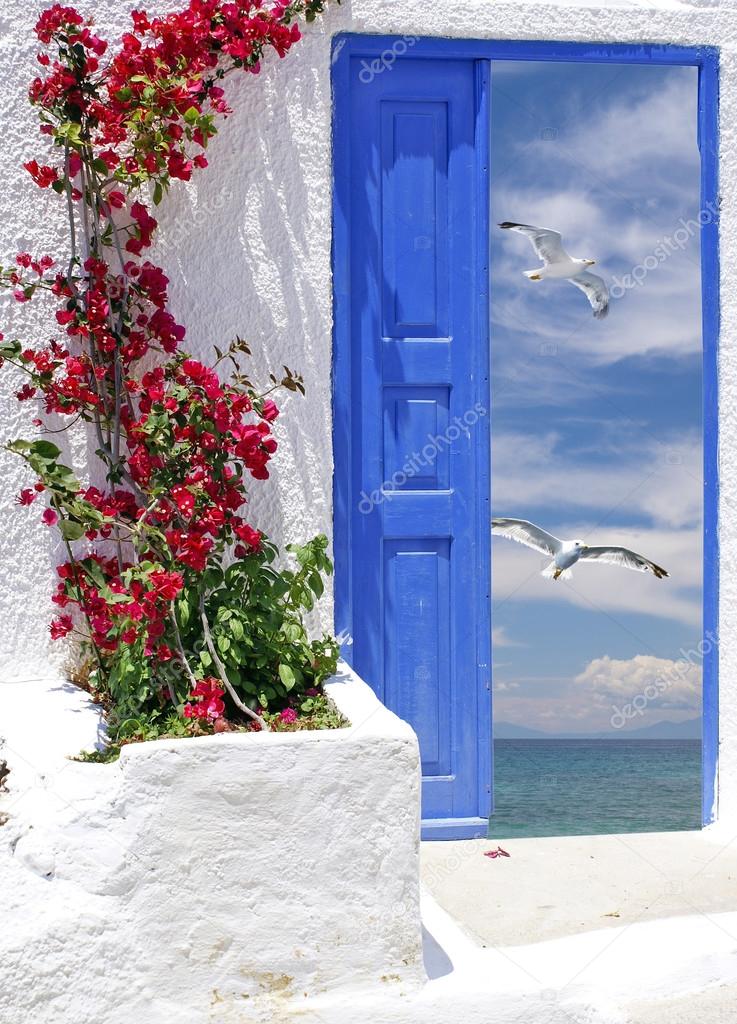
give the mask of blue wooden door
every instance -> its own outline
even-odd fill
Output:
[[[337,55],[335,77],[335,250],[336,326],[334,399],[336,478],[336,625],[353,634],[352,663],[388,706],[413,726],[419,736],[423,776],[423,832],[429,839],[485,835],[491,799],[489,545],[488,250],[487,64],[472,60],[417,59],[408,54],[384,64],[358,43]]]

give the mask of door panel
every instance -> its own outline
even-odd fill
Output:
[[[337,625],[353,634],[353,665],[389,707],[412,724],[420,740],[423,775],[423,816],[426,835],[452,838],[485,833],[490,804],[488,449],[487,189],[485,64],[471,60],[401,60],[369,82],[361,81],[362,62],[348,58],[336,88],[336,297],[346,313],[336,326],[336,379],[347,380],[349,394],[336,394],[336,423],[350,423],[350,437],[336,433],[336,492]],[[344,523],[348,538],[337,538],[338,523]]]

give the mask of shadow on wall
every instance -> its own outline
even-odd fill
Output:
[[[331,231],[331,198],[329,186],[330,146],[330,91],[327,41],[307,36],[296,52],[270,66],[255,80],[246,75],[229,79],[227,98],[234,111],[208,150],[209,168],[191,184],[177,183],[156,213],[161,225],[157,249],[151,257],[163,265],[169,277],[173,313],[187,327],[186,348],[201,359],[211,357],[214,343],[223,350],[237,334],[249,342],[254,356],[244,364],[257,384],[267,383],[269,371],[280,377],[284,364],[304,375],[307,397],[281,392],[275,397],[283,415],[274,428],[280,446],[269,483],[254,481],[249,519],[280,543],[308,538],[318,532],[330,532],[332,503],[331,410],[332,321],[330,259]]]
[[[453,970],[452,962],[443,948],[423,924],[422,931],[423,955],[425,969],[429,979],[434,980],[451,974]]]

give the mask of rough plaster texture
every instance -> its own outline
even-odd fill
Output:
[[[115,1024],[137,1019],[156,1024],[269,1020],[285,1001],[330,991],[381,986],[410,993],[424,982],[419,917],[419,767],[417,742],[412,730],[383,707],[369,688],[346,669],[329,684],[328,690],[351,723],[350,728],[316,733],[222,735],[208,739],[165,741],[126,747],[118,763],[102,765],[63,761],[59,747],[51,753],[22,733],[22,716],[11,722],[3,755],[10,762],[9,792],[0,798],[0,810],[10,817],[0,831],[0,888],[3,893],[3,927],[0,931],[0,1020],[5,1024]],[[81,714],[91,743],[96,721],[82,697],[65,696],[56,713]]]
[[[722,813],[737,818],[737,532],[733,507],[737,476],[737,448],[732,442],[737,421],[737,358],[731,341],[737,325],[737,115],[737,7],[734,0],[660,0],[656,3],[620,2],[490,3],[486,0],[449,0],[442,4],[420,4],[415,0],[348,0],[310,28],[300,46],[284,61],[273,60],[261,76],[232,79],[228,89],[235,112],[210,148],[211,167],[191,186],[176,186],[161,209],[160,257],[172,277],[173,310],[188,327],[188,347],[199,354],[239,333],[253,341],[257,376],[286,363],[305,374],[307,399],[291,398],[278,430],[281,446],[271,482],[253,489],[252,514],[257,525],[268,527],[278,540],[298,540],[321,530],[331,533],[331,460],[330,93],[329,75],[331,35],[345,31],[497,38],[704,44],[721,47],[721,225],[722,331],[720,351],[721,453],[721,652],[720,656]],[[63,211],[52,195],[42,195],[18,169],[23,160],[45,152],[24,93],[35,66],[31,28],[36,8],[18,0],[0,0],[0,118],[2,125],[0,215],[4,259],[20,248],[61,253],[64,239]],[[21,463],[0,452],[0,619],[0,679],[34,678],[59,669],[60,653],[49,649],[45,625],[49,615],[50,572],[58,554],[51,536],[31,513],[17,511],[12,498],[25,480]],[[83,1],[79,8],[94,15],[104,36],[116,38],[138,0]],[[4,332],[34,339],[46,330],[37,306],[8,306],[0,308]],[[0,376],[0,437],[28,433],[28,411],[18,411],[7,375]],[[79,435],[73,440],[73,462],[79,466],[87,445]],[[322,625],[330,624],[329,595],[322,608]],[[156,10],[171,9],[176,0],[161,0]]]

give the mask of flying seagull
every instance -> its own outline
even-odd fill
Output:
[[[590,546],[579,540],[564,541],[559,539],[537,526],[526,520],[510,518],[493,518],[492,523],[492,533],[509,538],[551,557],[553,561],[542,571],[542,575],[553,580],[571,578],[570,568],[580,560],[595,560],[608,564],[616,565],[642,572],[651,572],[659,579],[670,576],[667,571],[641,555],[627,548],[611,546]]]
[[[560,233],[550,229],[506,221],[499,224],[499,228],[513,230],[529,238],[538,258],[542,260],[544,265],[536,270],[524,271],[525,276],[532,281],[538,281],[550,278],[566,279],[584,292],[593,310],[594,318],[603,319],[609,311],[609,295],[607,287],[602,278],[585,270],[585,268],[595,264],[596,260],[573,258],[563,249]]]

